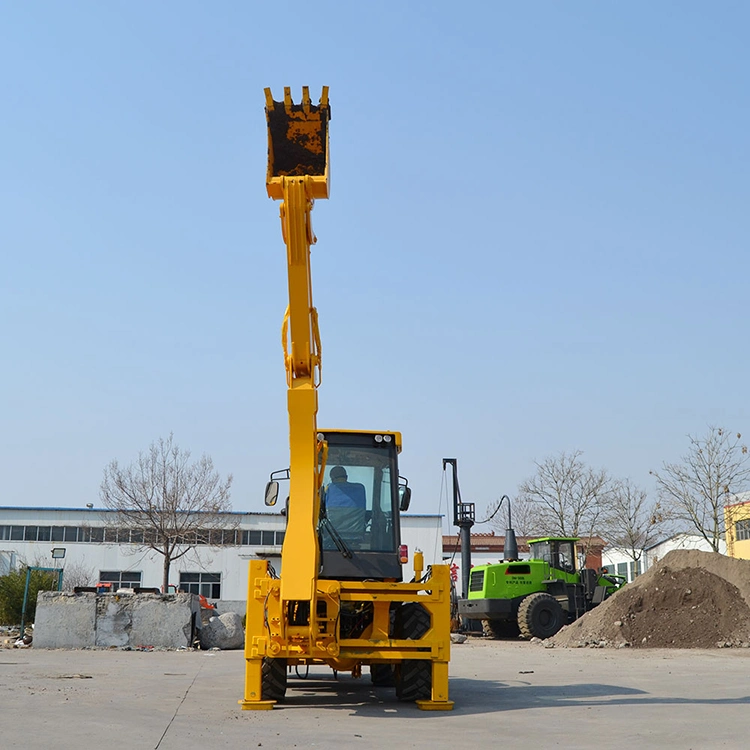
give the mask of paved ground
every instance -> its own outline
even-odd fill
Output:
[[[372,688],[368,677],[357,681],[343,675],[336,682],[329,670],[312,670],[307,681],[291,680],[287,703],[270,711],[241,711],[237,703],[243,688],[244,664],[241,652],[155,652],[0,650],[0,747],[4,750],[81,750],[125,747],[129,750],[168,750],[313,747],[398,748],[532,747],[561,748],[746,748],[750,701],[750,649],[724,649],[711,651],[575,649],[547,649],[535,644],[473,640],[453,648],[450,689],[457,706],[453,712],[429,713],[398,702],[390,689]]]

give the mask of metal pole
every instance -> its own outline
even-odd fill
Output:
[[[457,458],[443,458],[443,465],[444,472],[447,465],[452,467],[454,513],[454,524],[460,528],[461,559],[462,598],[468,598],[471,564],[471,529],[475,522],[474,511],[474,503],[464,503],[461,499],[457,471]]]
[[[27,572],[24,592],[24,596],[22,608],[22,614],[20,630],[20,637],[22,640],[24,636],[26,612],[31,573],[31,568],[27,566]]]

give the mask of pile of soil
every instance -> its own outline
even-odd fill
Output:
[[[625,586],[600,605],[562,630],[550,640],[554,646],[575,647],[694,648],[750,647],[750,561],[730,558],[720,554],[689,550],[675,550],[668,554],[634,582]]]

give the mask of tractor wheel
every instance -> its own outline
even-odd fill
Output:
[[[383,664],[378,663],[370,665],[370,670],[371,680],[374,686],[379,687],[393,687],[395,683],[394,667],[390,664]]]
[[[519,629],[516,622],[508,620],[488,619],[482,621],[482,629],[485,637],[494,639],[511,638],[516,638],[519,634]]]
[[[262,665],[262,675],[261,696],[263,700],[273,700],[280,702],[284,701],[287,685],[287,663],[286,659],[274,658],[263,658]]]
[[[408,659],[398,663],[395,669],[395,681],[397,698],[401,701],[429,700],[431,696],[432,676],[432,662],[428,659],[424,660]],[[431,627],[431,620],[429,612],[417,602],[404,603],[398,611],[396,618],[396,632],[398,638],[418,640],[424,636]]]
[[[518,623],[521,635],[527,638],[537,637],[543,639],[553,636],[561,629],[564,623],[564,614],[560,603],[553,597],[546,593],[540,592],[528,596],[521,602],[518,614]]]

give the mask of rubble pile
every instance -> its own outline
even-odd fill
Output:
[[[563,629],[549,641],[555,646],[566,647],[701,648],[750,647],[750,561],[733,559],[720,554],[689,550],[676,550],[669,553],[635,581],[628,584],[603,603]]]

